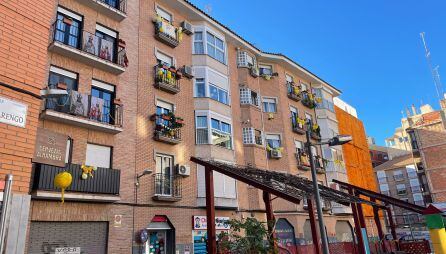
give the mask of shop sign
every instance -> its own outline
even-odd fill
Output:
[[[193,216],[193,229],[196,230],[203,230],[207,229],[207,217],[205,216]],[[228,230],[230,229],[230,225],[229,224],[230,218],[228,217],[215,217],[215,224],[216,230]]]
[[[4,123],[6,124],[15,126],[25,128],[26,123],[27,109],[27,105],[22,103],[17,102],[3,97],[0,97],[0,123]]]
[[[81,248],[79,247],[60,247],[55,249],[55,254],[80,254],[81,252]]]
[[[67,143],[68,136],[48,130],[49,129],[38,128],[34,154],[32,162],[51,165],[59,167],[65,167],[65,159],[66,155]]]

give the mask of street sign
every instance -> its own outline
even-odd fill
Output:
[[[27,110],[28,108],[26,104],[21,103],[2,97],[0,97],[0,123],[4,123],[6,124],[15,126],[25,128],[26,122]]]
[[[81,248],[79,247],[60,247],[55,249],[55,254],[80,254],[81,252]]]

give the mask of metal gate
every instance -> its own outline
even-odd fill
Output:
[[[44,222],[32,221],[30,225],[29,244],[29,254],[54,254],[57,248],[67,247],[72,248],[80,248],[80,253],[85,254],[107,254],[108,222]]]

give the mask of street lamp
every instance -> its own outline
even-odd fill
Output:
[[[136,176],[136,180],[135,184],[137,188],[139,185],[139,178],[140,178],[146,175],[154,173],[153,172],[153,171],[149,169],[145,169],[142,173]]]
[[[310,138],[312,130],[312,124],[310,120],[307,121],[306,136],[306,143],[305,145],[309,155],[310,159],[311,172],[312,176],[313,188],[317,210],[318,220],[319,226],[322,242],[322,249],[324,254],[329,254],[329,249],[327,235],[324,224],[323,217],[322,207],[318,184],[317,179],[316,169],[315,167],[313,153],[311,147],[315,145],[326,145],[333,146],[342,145],[351,141],[352,137],[348,135],[339,135],[328,140],[329,141],[321,142],[316,144],[312,144]]]

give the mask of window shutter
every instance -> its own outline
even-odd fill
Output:
[[[205,170],[204,166],[197,164],[197,196],[202,198],[205,197],[206,197],[205,184],[206,184],[205,179]]]
[[[87,144],[85,165],[107,168],[110,168],[111,158],[111,147],[98,145],[91,144]]]

